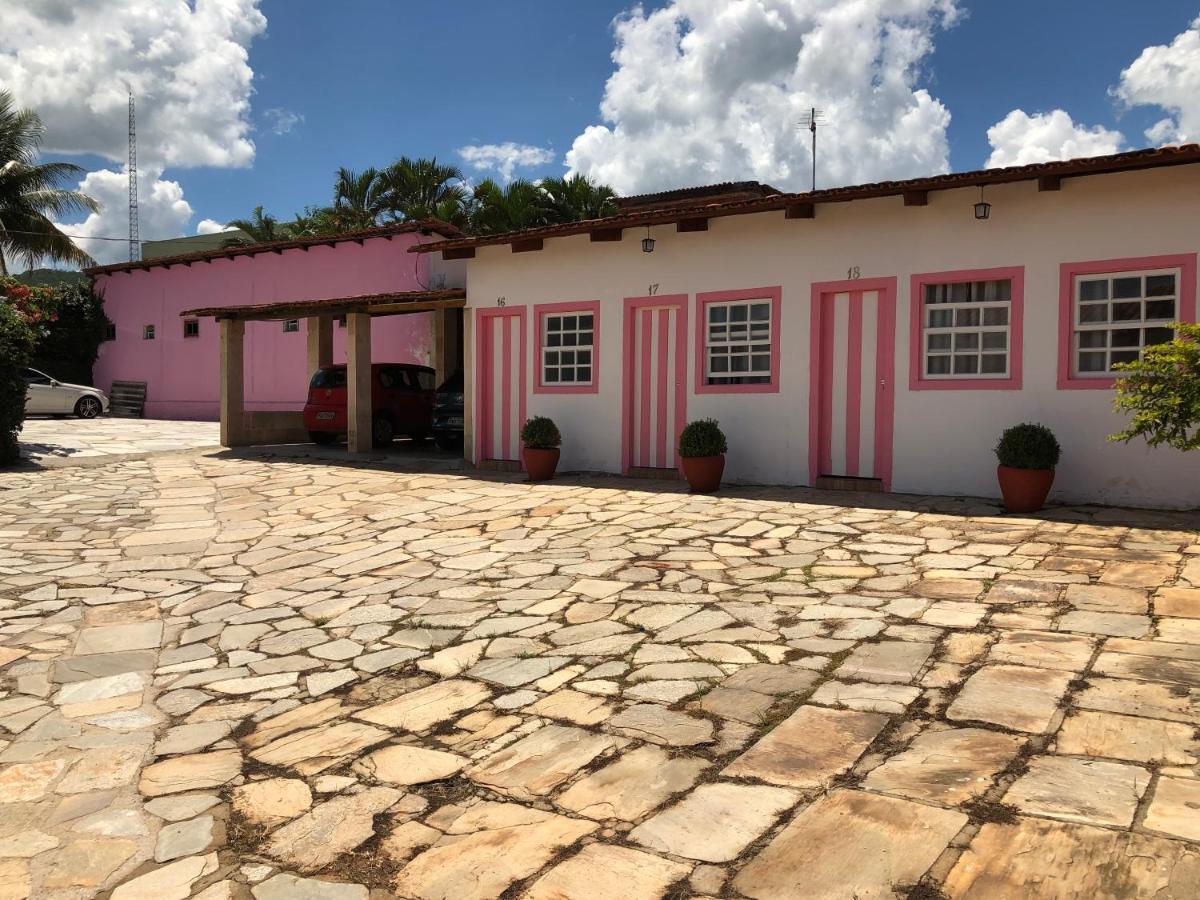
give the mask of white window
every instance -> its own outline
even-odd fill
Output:
[[[143,340],[151,340],[155,339],[155,325],[144,325],[143,330]]]
[[[299,332],[299,320],[296,319],[283,320],[282,331],[285,333]]]
[[[542,383],[547,386],[590,385],[593,379],[594,317],[592,313],[556,313],[543,316],[542,355]]]
[[[925,284],[923,334],[924,378],[945,379],[1008,376],[1010,363],[1010,330],[1013,282],[1009,279]]]
[[[1169,326],[1178,316],[1178,288],[1180,281],[1178,269],[1086,275],[1076,276],[1073,310],[1072,374],[1083,377],[1112,375],[1114,364],[1137,361],[1146,347],[1167,342],[1174,338],[1174,330]]]
[[[199,321],[195,319],[186,319],[183,324],[183,334],[184,338],[194,338],[199,337]]]
[[[705,383],[711,385],[752,384],[767,384],[772,380],[772,335],[775,324],[772,320],[772,301],[764,299],[711,302],[706,304]]]

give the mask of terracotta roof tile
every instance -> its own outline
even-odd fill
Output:
[[[431,308],[438,306],[462,305],[466,295],[464,288],[395,292],[277,302],[264,304],[197,308],[181,311],[180,317],[207,317],[251,320],[256,319],[271,320],[302,317],[321,313],[338,314],[349,312],[376,312],[382,308],[416,306]]]

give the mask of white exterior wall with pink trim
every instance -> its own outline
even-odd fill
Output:
[[[417,236],[401,233],[391,239],[369,238],[360,245],[354,241],[245,256],[97,276],[96,288],[103,293],[106,313],[116,326],[117,340],[102,343],[94,370],[94,384],[107,392],[115,379],[148,383],[145,415],[150,418],[215,420],[219,418],[219,352],[217,323],[212,319],[200,319],[200,337],[184,338],[181,311],[193,308],[245,305],[422,289],[429,284],[430,273],[448,273],[446,287],[463,287],[462,265],[407,252]],[[303,408],[308,386],[306,324],[302,318],[299,331],[284,333],[280,321],[247,323],[245,342],[245,383],[247,410],[291,410]],[[429,312],[375,319],[372,330],[372,356],[375,361],[431,364],[433,333]],[[333,362],[346,361],[346,329],[334,326]],[[155,339],[143,340],[143,327],[155,325]]]
[[[820,205],[813,220],[785,220],[782,212],[712,219],[707,232],[679,234],[669,224],[651,229],[658,243],[650,255],[639,249],[643,231],[630,229],[622,242],[590,242],[587,235],[547,239],[542,251],[515,253],[507,246],[480,247],[468,266],[468,308],[526,305],[531,329],[537,304],[586,300],[599,302],[602,343],[596,364],[597,393],[525,394],[527,415],[550,415],[563,433],[561,469],[620,472],[622,459],[623,299],[645,296],[653,284],[662,295],[688,294],[689,332],[686,342],[687,418],[716,417],[729,438],[726,480],[782,484],[809,484],[810,295],[812,283],[843,280],[855,267],[863,278],[896,277],[893,464],[891,489],[897,492],[998,496],[993,446],[1005,426],[1033,420],[1052,426],[1064,450],[1051,499],[1178,508],[1200,505],[1200,454],[1106,441],[1125,421],[1111,411],[1112,391],[1058,389],[1059,266],[1067,262],[1198,253],[1200,233],[1195,227],[1198,166],[1063,180],[1061,192],[1038,192],[1034,181],[988,188],[991,220],[974,220],[975,189],[932,192],[925,207],[904,207],[900,197]],[[1020,389],[944,390],[909,388],[911,276],[918,273],[1024,266],[1023,370]],[[775,285],[782,289],[780,388],[777,393],[698,393],[695,388],[696,294]],[[538,346],[532,332],[526,346]]]

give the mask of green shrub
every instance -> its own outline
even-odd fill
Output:
[[[1054,469],[1060,459],[1061,448],[1052,431],[1043,424],[1026,423],[1006,428],[994,450],[1000,464],[1007,467],[1021,469]]]
[[[680,435],[679,451],[680,457],[689,458],[715,456],[725,453],[727,449],[726,439],[716,420],[710,418],[694,421],[687,424]]]
[[[1116,380],[1115,411],[1133,414],[1129,426],[1123,431],[1109,437],[1113,441],[1128,441],[1142,436],[1151,447],[1164,444],[1179,450],[1200,450],[1200,324],[1176,323],[1176,339],[1166,343],[1147,347],[1141,360],[1115,366],[1123,375]]]
[[[0,298],[0,465],[13,465],[19,460],[18,436],[25,416],[26,383],[22,376],[22,370],[28,366],[35,339],[34,332],[24,315],[13,305]]]
[[[547,417],[536,416],[527,420],[521,430],[521,439],[524,446],[529,449],[553,449],[559,447],[562,441],[560,432],[554,422]]]

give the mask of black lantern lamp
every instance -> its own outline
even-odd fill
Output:
[[[641,245],[643,252],[648,253],[654,252],[655,240],[650,237],[650,226],[647,224],[646,231],[646,237],[642,240]]]
[[[991,204],[984,200],[984,187],[980,184],[980,200],[974,206],[974,215],[977,220],[986,220],[990,218]]]

